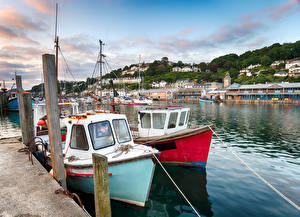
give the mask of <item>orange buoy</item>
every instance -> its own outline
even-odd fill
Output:
[[[46,121],[42,119],[40,119],[37,123],[38,126],[42,126],[46,124]]]
[[[51,169],[49,173],[52,178],[53,178],[53,169]],[[64,170],[65,174],[65,178],[67,178],[67,172],[65,168]]]

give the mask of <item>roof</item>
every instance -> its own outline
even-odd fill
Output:
[[[176,110],[187,109],[189,110],[189,108],[185,107],[156,107],[154,108],[148,107],[145,109],[140,111],[140,112],[153,111],[172,111]]]
[[[276,73],[274,74],[286,74],[288,73],[284,71],[280,71]]]
[[[286,61],[288,63],[295,61],[299,61],[298,60],[300,61],[300,60],[299,56],[298,58],[294,58]]]
[[[236,84],[233,88],[233,86],[234,84],[228,87],[227,89],[258,89],[275,88],[300,88],[300,83],[289,83],[285,82],[287,83],[272,83],[260,84],[244,85],[240,85],[238,88]]]

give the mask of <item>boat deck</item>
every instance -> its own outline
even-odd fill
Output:
[[[62,217],[67,216],[87,216],[83,210],[70,198],[62,194],[55,194],[55,191],[61,187],[58,184],[33,156],[33,164],[29,161],[28,154],[17,151],[24,146],[15,138],[11,138],[9,139],[0,139],[0,169],[1,173],[0,180],[0,216],[58,216]]]

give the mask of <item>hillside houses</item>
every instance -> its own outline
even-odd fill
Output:
[[[200,72],[201,71],[198,67],[194,66],[189,66],[179,67],[177,66],[172,68],[172,72],[194,72],[192,71],[196,72]]]
[[[291,77],[296,77],[300,76],[300,58],[294,58],[296,59],[287,60],[286,63],[286,69],[288,69],[289,70],[288,75]]]

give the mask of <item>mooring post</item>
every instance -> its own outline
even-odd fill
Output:
[[[43,70],[45,85],[45,97],[47,117],[48,132],[50,144],[51,152],[51,157],[53,173],[54,178],[60,183],[65,190],[67,189],[65,175],[64,170],[63,153],[62,155],[61,136],[59,118],[58,98],[57,89],[57,79],[55,69],[55,56],[50,54],[42,54],[43,64]]]
[[[31,94],[29,93],[24,93],[22,94],[24,106],[24,114],[22,121],[24,129],[23,143],[27,146],[30,147],[31,152],[33,153],[35,152],[34,143],[34,129],[33,118],[32,101]]]
[[[111,217],[110,196],[109,188],[108,167],[107,158],[104,156],[99,154],[93,153],[92,156],[93,163],[94,177],[94,191],[95,207],[95,211],[96,217]]]
[[[22,78],[20,75],[16,75],[15,77],[17,90],[17,95],[19,111],[20,127],[21,125],[22,139],[22,140],[24,144],[25,128],[23,120],[25,115],[24,111],[25,113],[23,98]]]

